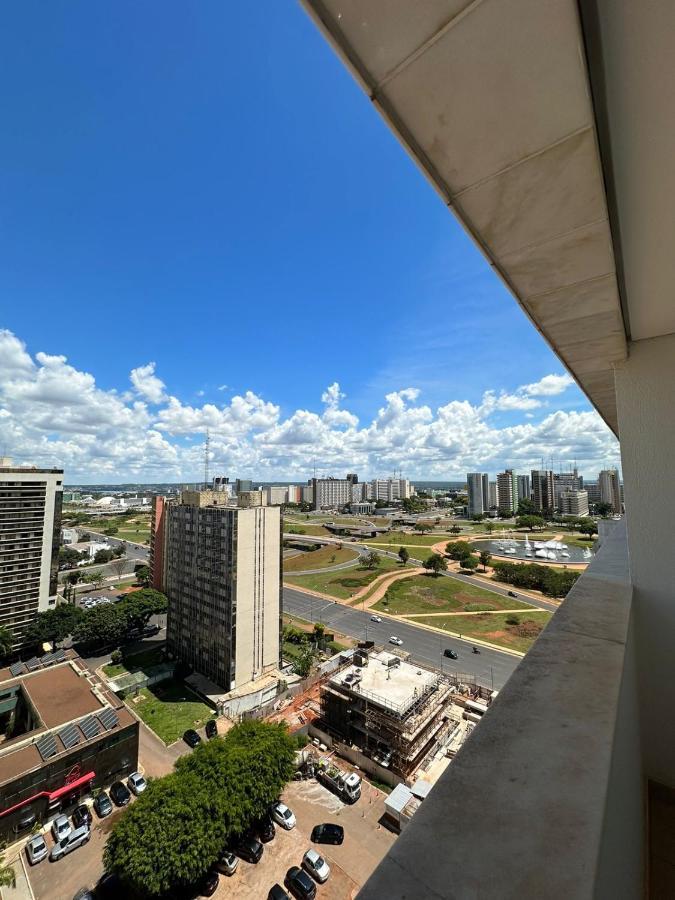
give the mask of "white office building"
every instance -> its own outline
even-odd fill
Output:
[[[582,517],[589,515],[589,502],[587,490],[568,490],[561,493],[559,499],[559,509],[562,514]]]
[[[489,491],[489,478],[487,473],[467,473],[468,515],[470,517],[486,514],[490,506]]]

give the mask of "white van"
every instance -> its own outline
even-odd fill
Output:
[[[49,855],[50,861],[55,861],[77,848],[88,842],[90,838],[90,827],[85,825],[71,831],[67,837],[55,844]]]

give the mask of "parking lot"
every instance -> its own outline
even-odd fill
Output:
[[[275,839],[266,844],[261,861],[256,866],[241,860],[233,877],[222,876],[215,898],[242,898],[246,900],[258,900],[265,897],[275,881],[283,885],[285,874],[292,865],[300,865],[304,852],[313,846],[324,856],[331,868],[331,875],[326,883],[318,886],[317,896],[326,900],[343,900],[354,897],[395,840],[395,836],[378,822],[384,813],[384,795],[365,781],[362,785],[362,796],[355,805],[346,805],[325,788],[313,780],[290,783],[282,798],[296,815],[297,826],[289,832],[277,827]],[[102,855],[107,836],[123,810],[115,809],[111,815],[101,820],[94,816],[90,841],[64,858],[54,863],[45,860],[34,867],[27,868],[35,900],[71,900],[80,888],[95,885],[102,872]],[[343,826],[346,838],[341,846],[312,845],[310,835],[314,825],[332,821]],[[54,843],[50,833],[46,838],[50,850]]]
[[[278,827],[275,839],[267,844],[261,862],[255,865],[241,861],[233,877],[221,876],[220,885],[214,898],[244,898],[248,900],[264,900],[271,886],[276,882],[282,885],[287,869],[294,865],[299,865],[306,850],[313,846],[321,852],[331,868],[330,878],[322,885],[318,885],[317,898],[324,900],[341,900],[354,897],[397,837],[378,823],[384,812],[384,795],[366,782],[362,784],[362,795],[355,805],[346,805],[325,788],[313,780],[290,783],[282,798],[296,815],[297,825],[290,833]],[[342,825],[345,831],[345,840],[341,846],[312,845],[310,835],[314,826],[326,822],[332,822]]]

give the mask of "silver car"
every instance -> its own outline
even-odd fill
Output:
[[[39,834],[31,838],[26,845],[26,854],[31,865],[34,865],[38,863],[48,855],[48,850],[43,835]]]
[[[50,861],[56,861],[89,841],[90,837],[90,830],[88,826],[82,826],[71,831],[69,835],[61,841],[56,843],[49,855]]]
[[[58,842],[66,838],[71,833],[71,823],[66,815],[61,814],[56,817],[52,823],[51,829],[55,842]]]
[[[134,772],[129,777],[127,783],[130,790],[137,796],[145,790],[147,786],[147,783],[144,777],[138,772]]]

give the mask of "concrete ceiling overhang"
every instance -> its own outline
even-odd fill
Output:
[[[301,1],[445,202],[452,210],[615,434],[617,426],[613,366],[626,357],[626,339],[582,32],[576,0],[323,0]]]

